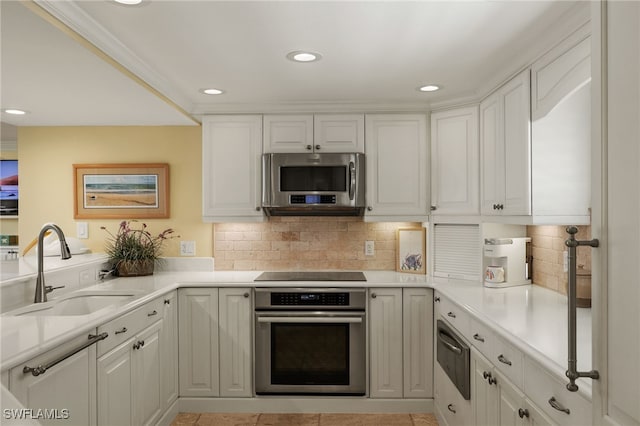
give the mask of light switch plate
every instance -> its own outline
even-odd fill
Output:
[[[180,255],[183,256],[195,256],[195,241],[180,241]]]
[[[77,238],[82,239],[87,239],[89,238],[88,231],[88,223],[86,222],[76,222],[76,224],[77,232],[76,230]]]

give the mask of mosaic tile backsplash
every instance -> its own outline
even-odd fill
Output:
[[[235,224],[231,223],[222,223],[213,225],[215,270],[395,270],[396,232],[398,228],[412,228],[421,227],[420,223],[405,222],[383,223],[363,223],[362,218],[346,217],[271,217],[268,222]],[[366,240],[375,241],[375,256],[365,256],[364,249]]]

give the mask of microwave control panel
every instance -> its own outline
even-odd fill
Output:
[[[294,205],[295,204],[336,204],[336,195],[332,194],[332,195],[305,194],[304,194],[299,194],[295,195],[290,195],[290,204]]]

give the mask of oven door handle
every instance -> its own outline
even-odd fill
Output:
[[[362,323],[364,318],[360,317],[306,317],[302,316],[300,317],[258,317],[258,323]]]

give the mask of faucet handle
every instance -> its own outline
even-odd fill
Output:
[[[48,293],[49,293],[57,289],[65,288],[65,286],[55,286],[57,287],[49,286],[45,286],[45,292]]]

